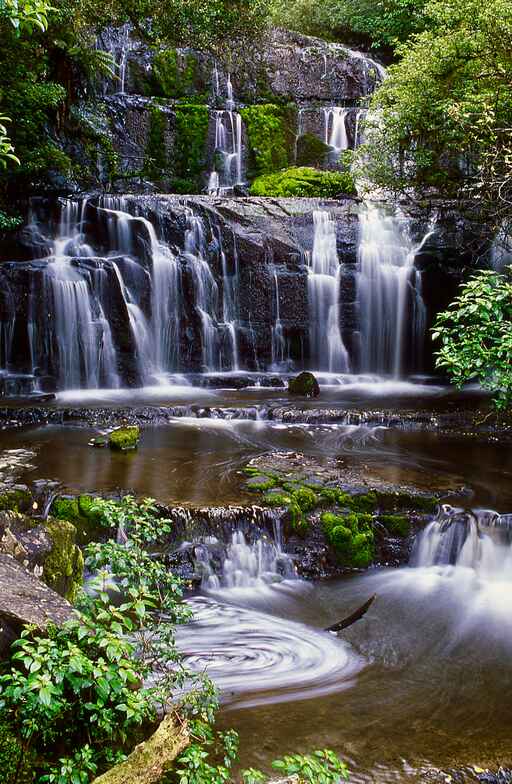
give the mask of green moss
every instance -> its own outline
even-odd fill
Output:
[[[171,186],[174,193],[192,193],[201,192],[206,161],[206,148],[209,120],[208,107],[204,105],[183,104],[175,108],[176,118],[176,136],[173,154],[173,174]]]
[[[167,98],[182,98],[193,94],[197,77],[197,61],[193,53],[187,53],[184,57],[179,55],[176,49],[165,49],[155,55],[153,62],[153,79],[158,89],[158,94]]]
[[[390,534],[400,537],[406,537],[410,534],[411,526],[409,519],[403,515],[394,515],[391,514],[387,515],[380,515],[379,520],[385,527]]]
[[[291,496],[278,492],[273,493],[268,493],[263,497],[262,501],[265,505],[273,507],[288,507],[292,500]]]
[[[324,163],[331,148],[316,136],[313,134],[307,133],[299,137],[297,144],[297,151],[296,162],[297,166],[320,166]]]
[[[353,513],[344,516],[331,513],[324,513],[321,518],[322,527],[328,543],[335,551],[340,561],[346,565],[356,568],[366,568],[372,563],[374,556],[374,536],[371,527],[372,518],[370,514]]]
[[[432,496],[426,496],[418,495],[404,491],[390,492],[378,491],[375,493],[379,508],[385,511],[404,510],[412,510],[427,514],[433,514],[436,510],[438,503],[438,499]]]
[[[69,497],[58,497],[53,502],[51,508],[51,515],[58,519],[73,522],[80,516],[78,499]]]
[[[9,511],[22,512],[30,510],[32,503],[32,495],[28,490],[16,489],[12,489],[0,494],[0,511]]]
[[[276,173],[267,174],[257,177],[251,185],[250,193],[254,196],[271,197],[309,197],[334,198],[342,194],[356,194],[353,178],[350,172],[323,171],[309,167],[292,167]]]
[[[303,512],[299,505],[293,500],[288,507],[288,517],[292,530],[303,537],[307,533],[309,526],[308,518],[304,517]]]
[[[240,110],[247,134],[250,157],[249,174],[250,178],[278,171],[288,166],[293,159],[293,155],[295,139],[294,129],[296,116],[296,109],[290,105],[284,106],[269,103],[246,107]]]
[[[255,474],[248,479],[246,483],[247,488],[251,491],[258,492],[265,492],[271,489],[276,486],[276,480],[272,477],[270,477],[264,474]]]
[[[109,447],[114,450],[119,451],[129,451],[137,448],[140,437],[140,428],[137,426],[119,428],[111,432],[109,436]]]
[[[338,505],[341,507],[347,507],[351,497],[343,491],[337,488],[323,488],[319,490],[319,495],[322,502],[328,505]]]
[[[300,487],[293,495],[294,500],[303,512],[308,512],[314,510],[318,504],[319,499],[314,491],[306,487]]]
[[[150,110],[148,138],[145,151],[144,164],[144,171],[147,177],[152,180],[158,182],[168,173],[169,163],[168,159],[165,135],[168,127],[168,119],[166,115],[159,106],[155,105]]]
[[[45,528],[52,543],[52,548],[45,560],[44,565],[43,578],[47,585],[73,603],[79,589],[83,582],[83,569],[84,565],[83,556],[80,549],[76,544],[76,529],[73,524],[63,519],[58,520],[50,519],[45,523]]]
[[[30,753],[23,753],[22,747],[10,725],[5,721],[0,721],[0,767],[3,784],[10,784],[15,781],[18,784],[31,784],[34,779],[34,773],[35,769],[33,757]],[[23,760],[18,770],[19,761],[23,754]]]
[[[348,496],[348,504],[351,509],[358,512],[372,512],[377,508],[378,500],[376,493],[374,491],[370,491],[366,494],[360,495]]]

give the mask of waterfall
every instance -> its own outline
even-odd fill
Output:
[[[292,560],[282,549],[280,524],[275,522],[275,541],[264,535],[259,536],[253,543],[248,542],[243,532],[239,530],[234,530],[227,546],[221,548],[221,553],[216,571],[212,549],[219,549],[219,542],[215,538],[207,540],[195,547],[195,558],[202,576],[202,586],[204,590],[214,591],[224,588],[230,589],[254,587],[261,587],[285,579],[295,578],[296,574]]]
[[[273,281],[275,308],[275,316],[272,328],[271,363],[272,370],[278,371],[281,370],[290,363],[289,350],[285,336],[280,314],[280,307],[278,275],[275,266],[272,273]]]
[[[223,302],[222,309],[224,325],[229,338],[230,349],[229,356],[225,356],[225,360],[221,365],[225,365],[236,371],[240,369],[240,363],[238,343],[238,320],[239,280],[238,257],[235,238],[233,236],[233,271],[231,275],[228,266],[228,260],[222,244],[222,238],[219,231],[218,239],[220,250],[222,273],[222,288]]]
[[[360,240],[358,254],[357,284],[361,327],[361,370],[391,375],[396,378],[402,376],[409,367],[420,367],[426,328],[426,309],[423,301],[421,273],[413,266],[417,249],[412,241],[407,220],[401,215],[390,215],[374,205],[368,205],[360,217]]]
[[[242,118],[240,114],[234,111],[235,104],[232,85],[230,76],[227,78],[227,95],[225,109],[215,111],[214,115],[215,121],[215,150],[214,155],[215,159],[214,166],[209,176],[208,185],[208,194],[221,194],[231,191],[235,185],[240,185],[244,184],[243,168]],[[214,75],[214,81],[215,89],[218,90],[218,73],[215,68]]]
[[[349,370],[348,355],[341,336],[339,299],[340,295],[340,282],[339,278],[341,270],[336,247],[336,223],[328,211],[314,210],[313,215],[314,229],[313,250],[309,257],[308,272],[308,290],[310,333],[310,354],[312,366],[318,370],[327,370],[334,373],[343,373]]]
[[[487,510],[473,510],[468,512],[445,505],[440,509],[436,519],[429,524],[419,537],[411,557],[411,565],[418,567],[445,566],[459,567],[474,570],[481,579],[501,580],[506,579],[508,583],[512,574],[512,515],[503,515]]]
[[[325,144],[329,146],[332,151],[329,155],[329,162],[333,164],[339,163],[340,154],[349,147],[346,125],[346,118],[349,110],[341,107],[330,107],[324,109],[325,131]]]

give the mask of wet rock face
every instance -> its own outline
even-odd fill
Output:
[[[50,622],[58,625],[72,617],[72,606],[15,560],[12,556],[0,553],[0,656],[4,655],[12,641],[18,637],[23,625],[32,624],[42,629]]]

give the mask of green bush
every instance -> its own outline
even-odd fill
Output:
[[[322,171],[308,167],[293,167],[277,173],[262,175],[253,182],[250,191],[252,196],[281,197],[307,197],[334,198],[342,194],[352,195],[356,193],[353,177],[349,172],[342,172]]]
[[[488,270],[480,272],[462,286],[461,293],[446,311],[438,315],[434,330],[433,339],[441,341],[441,348],[436,354],[436,366],[447,372],[454,384],[460,387],[467,382],[476,381],[484,388],[493,393],[496,407],[502,409],[512,405],[512,267],[503,275]]]

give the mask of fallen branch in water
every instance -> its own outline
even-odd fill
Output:
[[[376,597],[375,593],[360,607],[354,612],[341,621],[325,629],[325,631],[334,632],[340,631],[350,626],[364,616],[373,603]]]

